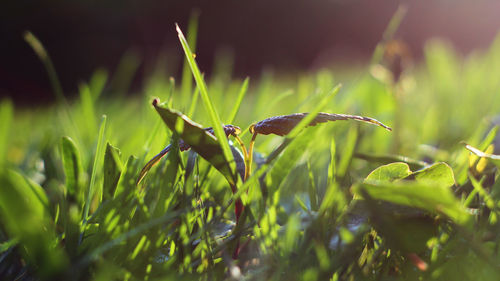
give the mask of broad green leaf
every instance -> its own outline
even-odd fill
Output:
[[[422,209],[436,213],[441,213],[446,215],[458,224],[464,225],[470,222],[470,216],[455,197],[449,186],[444,185],[434,182],[419,182],[415,181],[389,182],[371,181],[366,181],[355,189],[355,193],[361,196],[365,193],[375,200],[382,200],[398,204]]]
[[[103,169],[104,167],[103,190],[103,200],[106,200],[112,198],[115,192],[115,190],[123,168],[120,158],[121,153],[119,149],[115,147],[108,143],[107,144],[106,149],[104,157],[104,164]]]
[[[455,180],[452,168],[448,164],[441,162],[442,163],[437,163],[430,166],[424,169],[414,172],[410,177],[415,179],[416,181],[423,182],[433,182],[443,186],[451,187],[455,184]]]
[[[202,126],[194,122],[180,112],[165,108],[157,104],[154,104],[155,108],[167,126],[173,131],[177,133],[184,142],[190,145],[192,149],[205,159],[217,169],[221,172],[231,185],[235,185],[237,181],[236,175],[231,169],[229,159],[225,156],[219,143],[215,137],[204,130]],[[224,140],[227,144],[226,138],[224,134]],[[181,123],[181,126],[176,125]]]
[[[79,150],[73,140],[69,137],[63,137],[61,142],[62,160],[64,172],[66,180],[66,188],[69,195],[75,195],[79,188],[79,184],[81,180],[83,170],[82,169]]]
[[[384,181],[391,182],[400,179],[402,179],[408,176],[412,173],[407,163],[399,162],[395,162],[397,163],[393,163],[381,166],[374,170],[366,177],[365,181]]]
[[[389,154],[385,155],[381,154],[381,155],[374,154],[360,153],[354,153],[354,157],[362,159],[371,162],[382,164],[388,164],[396,162],[403,162],[407,164],[411,170],[415,170],[423,168],[428,165],[426,162],[410,158],[405,156],[399,155],[393,155]]]
[[[67,260],[63,252],[58,246],[53,222],[50,217],[48,207],[48,200],[42,187],[24,177],[19,173],[9,170],[4,170],[0,177],[0,216],[3,226],[5,226],[10,238],[18,239],[19,243],[23,246],[20,249],[25,258],[39,273],[41,278],[50,278],[66,269]]]

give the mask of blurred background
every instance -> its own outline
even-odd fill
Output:
[[[195,12],[200,17],[196,53],[201,69],[209,76],[213,72],[215,59],[222,57],[231,57],[230,63],[236,77],[259,76],[263,69],[284,70],[289,73],[314,70],[324,67],[338,66],[368,62],[390,19],[402,1],[340,0],[271,0],[238,1],[234,0],[206,1],[117,0],[99,1],[38,1],[20,0],[4,2],[0,13],[0,97],[10,96],[17,105],[50,103],[54,98],[45,69],[33,51],[23,39],[23,31],[30,30],[43,43],[52,59],[66,95],[76,94],[79,81],[87,80],[97,68],[109,70],[111,77],[124,59],[134,68],[128,79],[132,90],[140,88],[145,78],[158,60],[165,60],[169,75],[175,76],[181,69],[182,51],[175,32],[174,23],[178,23],[186,31],[189,17]],[[413,57],[418,60],[421,56],[424,43],[431,37],[442,37],[450,41],[462,55],[474,49],[487,47],[492,41],[500,27],[500,1],[489,0],[467,1],[463,0],[403,1],[408,6],[408,11],[395,36],[408,44]]]

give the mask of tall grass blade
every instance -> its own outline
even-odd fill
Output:
[[[104,157],[103,172],[104,172],[103,179],[103,200],[107,200],[112,198],[115,192],[123,167],[120,157],[121,153],[119,149],[107,143]]]
[[[13,106],[10,100],[2,100],[0,103],[0,174],[3,167],[5,162],[6,162],[7,158],[10,129],[12,125],[13,117],[13,110],[14,112]]]
[[[82,83],[79,86],[79,90],[81,102],[83,118],[86,121],[85,124],[87,127],[87,132],[92,135],[96,133],[97,129],[96,119],[95,115],[94,100],[92,94],[88,85]]]
[[[392,17],[382,36],[382,40],[378,43],[372,56],[371,63],[372,65],[380,62],[384,54],[385,44],[394,37],[394,35],[399,27],[407,12],[408,8],[406,5],[402,4],[398,8]]]
[[[211,124],[214,130],[215,135],[223,152],[224,158],[227,159],[233,159],[231,151],[228,143],[226,140],[225,134],[222,127],[222,123],[218,114],[214,107],[208,94],[208,90],[203,78],[188,44],[188,43],[178,25],[176,25],[178,36],[188,61],[193,75],[200,92],[205,108],[209,115],[211,120]],[[235,166],[234,161],[230,161],[229,164],[232,181],[237,182],[237,178],[235,170]]]
[[[97,174],[101,167],[100,161],[102,161],[104,152],[103,153],[103,148],[105,141],[105,135],[106,119],[107,119],[106,115],[103,115],[101,121],[100,129],[99,130],[98,141],[96,147],[96,151],[92,168],[91,178],[86,199],[83,215],[83,226],[87,223],[90,207],[93,197],[97,190],[96,189]]]
[[[184,61],[182,73],[181,84],[181,94],[184,98],[193,92],[193,77],[191,74],[190,66],[189,62],[186,57]],[[187,42],[191,48],[192,52],[196,52],[196,41],[197,37],[198,25],[199,12],[194,10],[191,14],[188,25],[187,37]],[[194,95],[198,94],[197,90]],[[192,117],[191,113],[188,115]]]
[[[63,137],[61,143],[61,147],[63,167],[66,180],[66,190],[69,195],[74,196],[79,189],[79,183],[81,182],[83,171],[80,158],[80,154],[78,149],[76,145],[72,139],[68,137]]]
[[[233,105],[232,110],[228,118],[227,119],[228,124],[232,124],[238,112],[242,102],[248,90],[249,81],[249,77],[247,77],[242,84],[235,103]]]
[[[128,91],[135,75],[141,63],[141,59],[139,55],[133,50],[129,50],[124,54],[117,67],[115,73],[110,82],[110,87],[114,94],[119,97],[123,97]]]
[[[41,42],[29,31],[24,32],[24,38],[26,42],[30,45],[37,55],[42,62],[49,76],[50,81],[55,95],[59,103],[66,104],[66,100],[64,96],[63,90],[53,64],[48,53]]]

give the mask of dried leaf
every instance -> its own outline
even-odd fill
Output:
[[[254,124],[250,127],[250,131],[253,135],[255,133],[264,135],[273,134],[281,136],[287,135],[308,113],[296,113],[290,115],[276,116],[265,119]],[[373,124],[380,126],[392,132],[391,128],[372,118],[354,115],[322,113],[319,113],[317,116],[308,126],[315,126],[316,124],[330,121],[345,120],[356,120]]]

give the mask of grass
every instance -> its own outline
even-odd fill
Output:
[[[261,77],[243,80],[232,78],[229,70],[221,70],[208,79],[204,78],[189,48],[189,41],[178,31],[196,87],[190,73],[184,70],[180,85],[167,76],[153,72],[140,94],[125,98],[122,92],[107,91],[104,85],[111,83],[105,71],[99,69],[88,83],[80,84],[80,97],[69,101],[57,90],[58,103],[45,108],[29,109],[16,108],[7,100],[0,102],[0,275],[4,279],[31,280],[193,280],[263,280],[386,280],[496,280],[500,277],[499,248],[500,243],[498,157],[494,155],[497,130],[490,121],[500,111],[500,83],[495,75],[500,71],[500,37],[487,49],[463,57],[444,41],[430,40],[425,48],[424,61],[405,71],[397,81],[391,79],[394,69],[370,65],[352,72],[361,73],[338,82],[336,72],[327,70],[290,77],[264,72]],[[252,173],[244,183],[236,172],[244,159],[233,152],[238,147],[225,139],[221,124],[232,124],[242,128],[240,136],[247,145],[251,140],[250,125],[269,117],[297,112],[311,112],[288,136],[261,136],[255,140]],[[392,133],[377,127],[350,121],[340,121],[304,128],[319,111],[371,116],[395,128]],[[151,169],[140,185],[136,185],[138,175],[145,163],[171,142],[174,147],[158,165]],[[214,126],[217,141],[181,118],[176,112],[190,113],[189,118],[205,127]],[[186,152],[178,151],[179,135],[193,148]],[[37,43],[38,53],[48,54],[38,40],[30,34],[30,40]],[[166,102],[155,109],[150,104],[155,97]],[[240,215],[233,212],[238,201],[245,205]],[[57,79],[46,54],[44,63],[50,66],[50,78]]]

